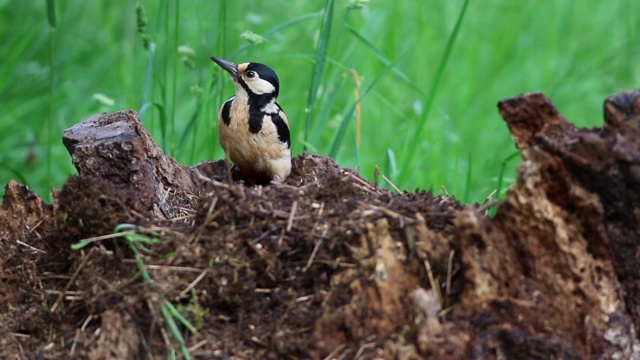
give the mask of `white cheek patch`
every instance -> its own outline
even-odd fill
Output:
[[[254,78],[256,79],[248,79],[248,81],[246,81],[247,85],[252,92],[259,95],[269,93],[275,92],[275,87],[269,82],[265,80],[258,78]]]

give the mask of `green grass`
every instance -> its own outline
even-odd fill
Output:
[[[88,239],[84,239],[76,243],[71,246],[72,250],[79,250],[95,242],[110,239],[114,239],[118,238],[123,239],[135,255],[136,264],[139,274],[147,285],[151,290],[158,290],[157,285],[148,272],[147,267],[141,253],[153,253],[148,247],[162,242],[160,233],[152,229],[148,229],[130,224],[120,224],[115,228],[113,233]],[[172,339],[173,343],[167,344],[167,359],[176,359],[176,347],[180,350],[182,357],[187,360],[191,359],[191,356],[178,325],[179,322],[192,333],[197,333],[196,329],[161,292],[159,293],[162,298],[160,307],[168,333],[172,335]]]
[[[567,118],[581,126],[599,126],[602,122],[602,100],[614,92],[637,88],[640,83],[640,3],[634,0],[607,2],[593,0],[469,2],[463,15],[466,0],[405,2],[370,1],[361,8],[350,7],[350,1],[336,0],[332,13],[324,10],[335,1],[174,1],[143,2],[147,16],[146,33],[155,50],[145,49],[136,23],[136,2],[93,2],[71,3],[60,1],[13,2],[0,0],[0,50],[4,57],[0,69],[0,184],[12,178],[23,178],[39,193],[46,196],[51,186],[59,188],[74,170],[61,141],[62,131],[97,112],[144,108],[143,122],[160,145],[181,162],[190,164],[224,157],[216,138],[216,115],[223,100],[234,94],[229,78],[208,59],[212,54],[240,62],[259,61],[274,67],[281,80],[280,102],[291,121],[294,155],[304,150],[334,156],[341,166],[357,168],[364,177],[373,180],[376,165],[395,184],[407,190],[432,188],[440,194],[442,187],[465,202],[481,201],[500,185],[500,196],[514,179],[518,159],[508,160],[516,149],[496,107],[497,101],[528,91],[543,91]],[[180,45],[188,45],[194,52],[192,68],[177,51]],[[267,41],[250,42],[240,35],[249,30]],[[357,105],[361,110],[360,145],[356,139]],[[94,100],[96,92],[116,101],[114,105]],[[354,74],[361,80],[358,99]]]

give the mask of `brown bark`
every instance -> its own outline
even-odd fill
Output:
[[[189,167],[180,164],[173,158],[165,155],[151,137],[134,111],[128,110],[110,114],[100,114],[85,120],[66,130],[63,136],[63,142],[70,154],[75,167],[81,176],[98,177],[108,181],[122,188],[134,191],[141,204],[156,215],[165,218],[173,218],[179,214],[179,206],[189,202],[189,196],[199,196],[204,190],[204,183],[202,177],[223,177],[224,167],[223,161],[203,163],[197,166]]]

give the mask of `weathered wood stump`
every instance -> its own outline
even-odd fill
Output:
[[[66,130],[63,136],[63,142],[70,154],[74,165],[79,175],[99,177],[117,185],[134,191],[144,207],[153,211],[156,215],[168,218],[177,217],[177,209],[189,193],[198,197],[203,187],[198,175],[202,175],[197,167],[187,167],[180,164],[173,158],[166,155],[152,139],[135,112],[130,110],[109,114],[100,114],[81,122]],[[220,170],[224,170],[224,165],[218,162],[213,166],[206,166],[206,170],[215,170],[210,176],[218,175]]]

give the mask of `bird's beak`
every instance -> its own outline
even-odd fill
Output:
[[[216,57],[212,56],[211,59],[218,65],[225,70],[230,73],[233,78],[236,79],[240,76],[239,75],[238,69],[236,64],[230,61],[226,60]]]

